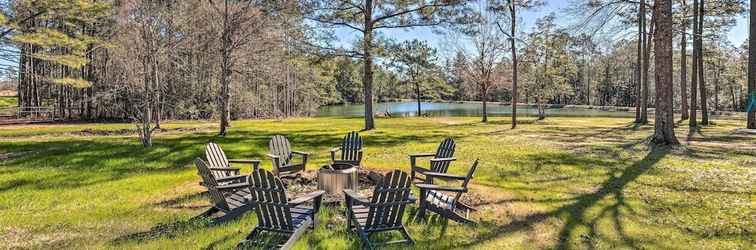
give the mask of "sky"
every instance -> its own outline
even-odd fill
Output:
[[[456,51],[454,48],[459,46],[458,41],[461,39],[450,39],[442,35],[436,34],[429,28],[413,28],[409,29],[394,29],[382,31],[385,36],[400,41],[416,39],[428,41],[429,44],[437,49],[442,57],[448,56],[452,56],[451,52]],[[570,5],[570,0],[545,0],[546,5],[534,10],[518,13],[520,25],[518,25],[518,30],[527,32],[531,30],[537,19],[552,13],[556,13],[556,24],[566,26],[575,22],[563,11]],[[736,46],[740,46],[748,37],[748,16],[739,16],[737,23],[729,32],[728,37],[731,43]],[[355,40],[361,38],[361,34],[350,30],[342,29],[338,29],[336,35],[338,40],[337,45],[348,47],[355,43]]]

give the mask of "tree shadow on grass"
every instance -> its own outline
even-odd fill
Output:
[[[284,134],[290,139],[296,148],[321,149],[325,151],[340,143],[347,131],[300,130],[293,133],[253,130],[236,131],[230,136],[218,137],[211,133],[197,133],[166,138],[156,137],[152,148],[145,148],[133,137],[121,137],[90,139],[64,139],[44,141],[25,141],[5,144],[0,147],[0,152],[31,152],[0,162],[0,169],[3,173],[22,174],[10,181],[0,183],[0,192],[18,188],[49,189],[59,189],[76,188],[114,181],[141,174],[166,173],[183,170],[190,166],[193,159],[204,156],[204,147],[207,142],[215,141],[221,144],[229,158],[242,158],[265,159],[268,142],[273,135]],[[439,141],[444,137],[441,133],[425,136],[414,134],[395,135],[377,132],[363,134],[366,147],[391,147],[407,143]],[[317,157],[326,157],[326,153],[321,152]],[[28,173],[38,171],[39,175]]]
[[[599,232],[596,231],[598,220],[609,214],[612,218],[614,227],[624,242],[631,247],[639,248],[638,241],[627,235],[620,220],[620,209],[626,209],[632,212],[632,207],[626,203],[623,192],[625,187],[650,169],[670,152],[670,148],[655,148],[642,159],[621,171],[612,175],[605,181],[600,186],[596,191],[578,196],[573,202],[548,212],[536,213],[512,221],[503,225],[495,225],[497,229],[479,236],[477,242],[453,247],[458,248],[472,247],[514,232],[525,230],[550,218],[561,218],[564,222],[564,226],[559,230],[558,241],[555,249],[570,249],[574,245],[583,245],[588,248],[593,248],[590,242],[582,241],[578,242],[575,233],[581,227],[589,227],[589,237],[599,237]],[[610,197],[614,197],[614,203],[602,208],[597,216],[589,218],[588,210],[600,206],[599,202]]]
[[[161,238],[173,238],[191,231],[207,228],[211,226],[211,221],[209,218],[202,216],[196,216],[186,220],[179,220],[163,224],[163,223],[158,224],[147,231],[134,233],[118,237],[110,242],[113,245],[120,245],[132,242],[142,243],[144,242]]]

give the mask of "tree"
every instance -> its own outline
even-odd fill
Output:
[[[698,102],[697,97],[698,93],[699,73],[698,74],[699,69],[698,58],[700,57],[698,47],[698,38],[701,38],[698,35],[698,27],[700,24],[698,19],[699,17],[699,7],[698,0],[693,0],[693,39],[692,70],[691,82],[690,86],[691,94],[690,99],[689,122],[689,126],[692,128],[697,127],[697,114]]]
[[[675,135],[674,130],[673,95],[673,43],[672,41],[674,32],[673,28],[672,11],[672,0],[655,0],[654,14],[656,22],[657,34],[654,38],[655,49],[654,62],[655,68],[656,98],[655,131],[651,142],[657,145],[678,145],[679,143]]]
[[[636,123],[645,124],[647,123],[646,112],[646,108],[647,96],[645,95],[647,87],[647,75],[648,51],[645,49],[648,42],[646,38],[646,5],[645,0],[640,0],[639,4],[638,21],[638,29],[639,33],[638,44],[638,62],[637,64],[639,68],[638,79],[639,83],[637,87],[637,96],[640,96],[636,103]]]
[[[363,60],[363,79],[365,131],[375,128],[373,113],[373,69],[376,50],[380,45],[376,40],[381,30],[436,26],[442,24],[461,23],[473,20],[467,15],[473,12],[466,6],[467,0],[451,0],[445,1],[423,0],[397,1],[357,0],[308,0],[303,4],[307,7],[304,13],[307,18],[327,26],[344,28],[359,32],[362,36],[361,43],[355,51],[348,51],[344,54],[358,57]],[[324,48],[328,50],[335,50],[332,48]]]
[[[525,76],[525,86],[529,93],[534,97],[538,107],[538,116],[539,120],[545,119],[545,104],[554,98],[570,91],[569,79],[575,77],[577,69],[574,63],[574,58],[569,54],[567,49],[571,39],[567,33],[561,30],[557,30],[554,21],[555,16],[551,14],[537,20],[533,31],[528,36],[528,44],[523,55],[523,72]]]
[[[231,112],[231,101],[230,80],[237,64],[239,49],[251,41],[252,34],[260,31],[266,25],[262,22],[267,19],[259,18],[266,13],[262,1],[249,0],[245,1],[238,1],[222,0],[222,4],[217,4],[213,1],[209,2],[214,9],[216,14],[220,16],[221,24],[219,55],[220,59],[220,76],[219,81],[220,85],[218,98],[220,122],[219,135],[224,136],[226,133],[226,129],[230,126]]]
[[[750,102],[756,102],[756,48],[756,40],[753,36],[756,32],[756,22],[754,19],[756,16],[756,6],[751,0],[750,9],[749,29],[748,64],[748,69],[747,86],[749,98]],[[750,129],[756,129],[756,108],[753,108],[747,115],[746,127]],[[755,103],[750,103],[750,105],[756,105]]]
[[[698,44],[697,48],[698,52],[698,57],[694,58],[695,63],[697,63],[698,72],[699,88],[701,112],[702,114],[701,119],[702,117],[701,125],[709,125],[707,89],[706,88],[704,73],[703,46],[703,37],[704,15],[705,11],[704,6],[704,0],[699,0],[698,15],[698,24],[695,37]]]
[[[506,0],[506,2],[494,0],[489,2],[493,11],[501,16],[503,20],[497,20],[496,24],[500,32],[505,35],[510,42],[511,57],[512,65],[512,99],[511,103],[512,107],[512,129],[515,129],[517,124],[518,80],[517,37],[517,9],[528,10],[543,5],[545,2],[538,0]],[[502,25],[501,21],[505,22],[506,24]],[[508,29],[504,28],[508,26]]]
[[[688,96],[686,84],[687,82],[687,32],[687,28],[689,25],[689,20],[687,16],[688,10],[686,0],[681,0],[681,9],[682,13],[680,18],[682,19],[681,24],[681,32],[680,51],[681,55],[680,68],[680,83],[681,105],[681,119],[685,120],[689,119],[688,108]]]
[[[653,37],[656,24],[655,19],[656,19],[655,10],[652,14],[651,19],[651,25],[648,32],[646,34],[645,8],[645,1],[641,0],[642,17],[641,20],[643,23],[643,31],[646,35],[643,38],[643,59],[641,73],[642,78],[641,79],[642,82],[641,87],[641,107],[640,124],[648,124],[648,110],[649,88],[649,78],[648,74],[650,62],[650,58],[652,45],[651,41]]]
[[[463,47],[458,50],[461,53],[466,53],[464,63],[457,69],[459,74],[468,86],[467,89],[472,91],[482,102],[482,122],[488,122],[487,104],[489,100],[491,92],[503,83],[506,69],[503,54],[505,53],[506,45],[503,41],[495,36],[495,31],[490,19],[486,19],[480,24],[475,25],[466,34],[473,47],[472,51],[466,51]]]
[[[404,78],[404,82],[413,86],[414,91],[417,102],[417,115],[422,117],[421,103],[424,90],[430,87],[426,85],[432,85],[441,81],[436,75],[436,67],[435,63],[436,57],[436,50],[428,45],[427,42],[414,39],[400,43],[391,47],[392,61],[390,65],[398,71],[400,75]]]

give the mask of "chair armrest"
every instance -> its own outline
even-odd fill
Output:
[[[358,204],[367,206],[371,203],[369,201],[352,190],[351,189],[347,189],[343,191],[347,200]],[[349,202],[346,203],[349,204]]]
[[[252,164],[258,163],[256,164],[258,164],[262,161],[258,160],[254,160],[240,159],[231,159],[227,161],[230,163],[237,163]]]
[[[433,157],[436,155],[432,153],[417,153],[415,154],[410,154],[409,157],[412,158],[431,157]]]
[[[442,186],[430,184],[416,184],[416,188],[417,187],[422,190],[420,191],[434,190],[439,191],[460,192],[466,192],[467,190],[466,188],[458,187],[452,187]]]
[[[341,150],[341,146],[333,148],[329,151],[332,152],[336,152]]]
[[[234,176],[230,176],[218,178],[216,178],[216,182],[223,182],[236,180],[240,179],[247,178],[247,175],[238,175]]]
[[[244,188],[248,188],[249,187],[249,183],[237,183],[239,184],[220,185],[215,188],[219,190],[220,191],[231,191]]]
[[[464,180],[468,177],[464,176],[456,175],[444,173],[440,173],[428,171],[424,173],[427,177],[436,178],[446,179],[459,180]]]
[[[320,199],[325,193],[325,191],[319,190],[320,191],[315,191],[307,194],[301,197],[299,197],[291,201],[288,202],[292,206],[296,206],[308,201],[315,199]]]
[[[303,156],[307,156],[311,154],[312,153],[307,152],[297,151],[292,151],[292,154],[302,155]]]
[[[240,170],[239,168],[225,167],[210,167],[209,170],[214,171],[232,172],[239,172]]]
[[[434,158],[429,161],[431,162],[447,162],[456,161],[456,158]]]
[[[280,157],[276,155],[270,154],[266,154],[267,157],[274,159],[279,159]]]

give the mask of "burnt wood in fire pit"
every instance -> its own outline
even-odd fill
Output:
[[[323,166],[318,172],[318,189],[326,191],[329,195],[336,195],[343,196],[343,190],[347,189],[358,190],[359,188],[359,179],[358,170],[354,165],[342,163],[334,163],[334,164]]]

